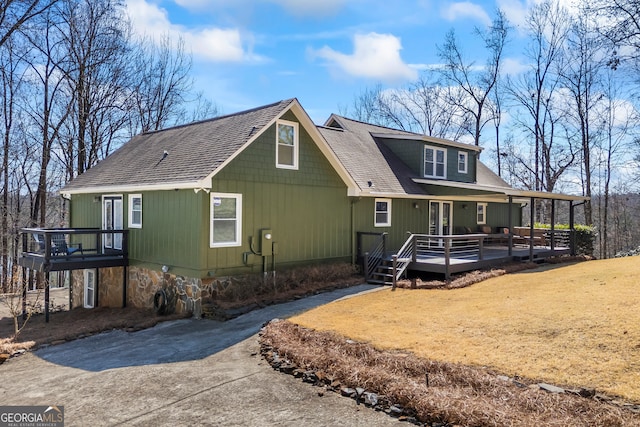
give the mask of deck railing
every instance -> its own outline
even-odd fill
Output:
[[[82,258],[84,260],[94,259],[106,256],[115,256],[128,257],[128,230],[109,230],[93,228],[24,228],[20,230],[22,243],[22,256],[39,259],[39,264],[47,265],[52,261],[58,261]]]
[[[446,280],[450,280],[450,264],[452,258],[470,258],[479,260],[483,260],[485,240],[491,235],[481,234],[451,235],[435,235],[411,234],[400,250],[396,254],[392,256],[393,266],[393,287],[395,288],[397,280],[401,278],[410,264],[420,259],[439,258],[443,258],[445,265],[445,274]]]
[[[367,281],[371,278],[373,273],[386,257],[387,246],[386,242],[387,238],[387,233],[376,233],[358,232],[358,251],[359,257],[363,248],[363,238],[368,235],[374,239],[370,245],[368,250],[362,254],[363,258],[362,262],[364,275]]]

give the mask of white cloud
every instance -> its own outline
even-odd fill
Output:
[[[207,60],[219,62],[261,62],[265,59],[251,52],[251,35],[243,34],[238,28],[217,28],[213,27],[198,29],[191,29],[171,23],[167,11],[157,5],[150,3],[145,0],[126,0],[128,14],[132,21],[134,29],[137,33],[151,37],[156,40],[167,34],[173,38],[183,38],[186,48],[191,48],[193,55]]]
[[[369,33],[354,35],[354,50],[352,54],[345,54],[334,50],[327,46],[312,52],[316,56],[324,59],[339,70],[351,76],[369,78],[387,82],[394,82],[412,80],[417,79],[417,71],[402,61],[399,53],[402,48],[400,39],[390,34]]]
[[[460,19],[470,18],[481,22],[486,25],[491,25],[492,21],[486,11],[480,6],[471,2],[457,2],[451,4],[442,10],[442,16],[449,21],[454,21]]]
[[[336,14],[346,3],[346,0],[176,0],[176,4],[186,9],[194,11],[202,11],[214,8],[218,9],[223,8],[244,8],[253,6],[257,1],[279,5],[287,12],[293,15],[300,16],[324,16]]]
[[[501,66],[501,70],[502,74],[507,75],[517,75],[522,73],[528,70],[529,66],[523,63],[516,59],[512,58],[503,58]]]

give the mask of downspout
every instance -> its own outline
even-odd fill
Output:
[[[352,196],[350,206],[350,242],[351,264],[355,265],[357,261],[356,247],[355,218],[355,204],[358,199]]]

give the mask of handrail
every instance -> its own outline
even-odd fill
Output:
[[[364,253],[363,267],[365,276],[365,280],[369,280],[374,272],[382,262],[386,254],[386,238],[388,233],[384,232],[384,233],[358,233],[359,245],[361,245],[361,235],[375,235],[377,238],[372,245],[369,251]]]
[[[478,260],[482,260],[484,256],[484,241],[490,235],[480,234],[450,235],[437,235],[411,234],[399,251],[393,257],[393,287],[395,288],[397,279],[398,281],[411,263],[416,261],[418,257],[426,258],[433,257],[444,257],[445,263],[445,276],[446,280],[450,280],[450,266],[451,258],[460,258],[477,257]]]
[[[85,258],[93,258],[102,256],[107,253],[104,249],[108,249],[109,253],[128,257],[128,230],[119,230],[92,228],[43,228],[27,227],[19,230],[22,237],[22,254],[31,256],[44,258],[45,264],[51,260],[64,259],[79,255]],[[121,235],[121,248],[104,248],[102,244],[103,235]],[[67,243],[67,236],[73,236],[78,234],[79,238]],[[87,235],[95,235],[95,238],[81,238]],[[63,250],[59,247],[62,242],[67,247]],[[62,235],[61,241],[57,236]],[[60,240],[57,245],[55,240]]]

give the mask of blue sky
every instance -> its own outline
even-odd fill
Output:
[[[415,80],[421,71],[438,63],[436,44],[441,44],[447,31],[454,28],[469,59],[477,51],[479,64],[483,63],[483,51],[473,36],[474,27],[486,28],[498,7],[504,11],[514,28],[505,63],[505,72],[515,72],[522,67],[518,59],[519,38],[517,29],[522,23],[531,0],[511,0],[464,2],[424,0],[209,0],[125,0],[136,33],[157,37],[165,33],[175,38],[181,37],[193,55],[193,75],[197,89],[217,104],[223,115],[289,98],[297,97],[315,122],[321,124],[330,115],[351,104],[354,98],[365,89],[380,84],[384,87],[397,87]]]

